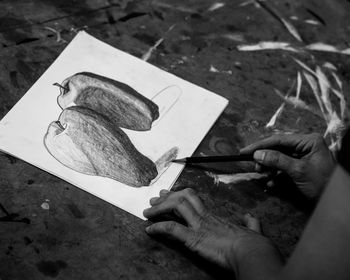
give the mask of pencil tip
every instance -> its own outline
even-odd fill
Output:
[[[186,160],[184,159],[174,159],[176,160],[172,160],[172,162],[177,163],[186,163]]]

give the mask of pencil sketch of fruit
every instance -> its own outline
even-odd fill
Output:
[[[64,165],[78,172],[89,175],[108,177],[133,187],[148,186],[156,181],[167,168],[170,162],[177,157],[178,148],[174,147],[161,156],[155,163],[138,151],[122,128],[138,131],[144,131],[151,130],[153,123],[161,119],[158,105],[145,97],[129,86],[114,80],[90,72],[80,72],[64,80],[62,84],[55,83],[60,87],[60,93],[57,99],[58,104],[63,110],[58,120],[51,123],[44,138],[45,147],[54,158]],[[173,107],[182,93],[177,86],[169,86],[154,96],[160,102],[162,117]]]
[[[65,108],[61,114],[58,121],[51,123],[44,138],[44,142],[47,149],[53,157],[66,166],[76,171],[89,175],[101,176],[110,178],[134,187],[148,186],[158,173],[155,164],[149,159],[138,151],[131,142],[126,134],[118,127],[113,125],[102,115],[90,109],[78,106]]]
[[[73,105],[85,107],[91,109],[104,115],[112,122],[120,127],[133,130],[140,131],[150,130],[153,121],[159,117],[159,113],[158,106],[150,100],[145,97],[129,86],[125,84],[97,74],[86,72],[82,72],[74,75],[64,80],[61,85],[61,93],[58,97],[58,103],[61,108],[64,109]]]

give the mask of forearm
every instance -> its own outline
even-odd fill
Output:
[[[350,225],[349,221],[350,213],[350,176],[342,167],[338,166],[333,174],[329,183],[305,230],[303,235],[294,252],[284,268],[281,271],[276,279],[284,279],[282,280],[295,279],[348,279],[350,272]]]

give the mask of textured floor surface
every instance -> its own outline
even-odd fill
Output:
[[[141,58],[160,39],[164,39],[152,53],[148,61],[161,68],[229,99],[230,104],[196,151],[196,155],[215,155],[235,153],[242,147],[264,136],[282,132],[306,133],[311,132],[325,133],[327,124],[317,110],[306,110],[288,103],[272,127],[265,127],[284,100],[275,93],[276,88],[285,95],[302,69],[292,58],[297,58],[313,69],[318,65],[334,68],[342,84],[342,89],[347,100],[350,60],[347,54],[314,51],[293,52],[282,50],[267,50],[252,52],[239,51],[236,46],[256,44],[262,41],[287,42],[300,49],[315,42],[327,43],[339,49],[346,49],[350,43],[350,2],[343,0],[269,0],[262,6],[253,1],[223,0],[218,2],[206,0],[177,1],[165,0],[146,1],[88,0],[81,1],[63,0],[29,0],[17,1],[5,0],[0,2],[0,117],[4,116],[55,59],[79,30],[84,30],[115,47]],[[0,279],[217,279],[220,272],[175,244],[165,243],[150,238],[144,233],[145,222],[47,173],[5,154],[0,154]],[[261,219],[265,234],[275,242],[285,256],[290,255],[311,212],[299,195],[285,191],[284,185],[278,190],[265,191],[265,182],[257,180],[229,183],[232,174],[253,170],[249,164],[219,164],[210,168],[186,168],[175,185],[175,190],[190,186],[198,191],[208,208],[216,214],[230,219],[238,212],[250,212]],[[317,103],[311,90],[303,79],[300,98],[309,106],[317,109]],[[300,35],[301,41],[296,39],[283,24],[281,17],[291,23]],[[337,106],[338,99],[332,98],[333,106]]]

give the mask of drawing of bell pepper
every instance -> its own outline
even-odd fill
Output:
[[[80,72],[64,80],[60,86],[61,92],[57,99],[59,106],[63,109],[73,106],[80,106],[88,108],[102,114],[117,126],[128,129],[139,131],[145,131],[151,129],[152,122],[159,117],[159,110],[156,104],[139,93],[131,87],[125,84],[100,75],[88,72]]]
[[[51,123],[44,138],[44,144],[53,157],[66,166],[76,171],[89,175],[101,176],[110,178],[134,187],[148,186],[158,173],[155,164],[148,158],[139,152],[131,142],[128,137],[118,126],[114,126],[106,117],[99,113],[90,109],[79,106],[74,106],[64,109],[59,117],[59,120]]]

